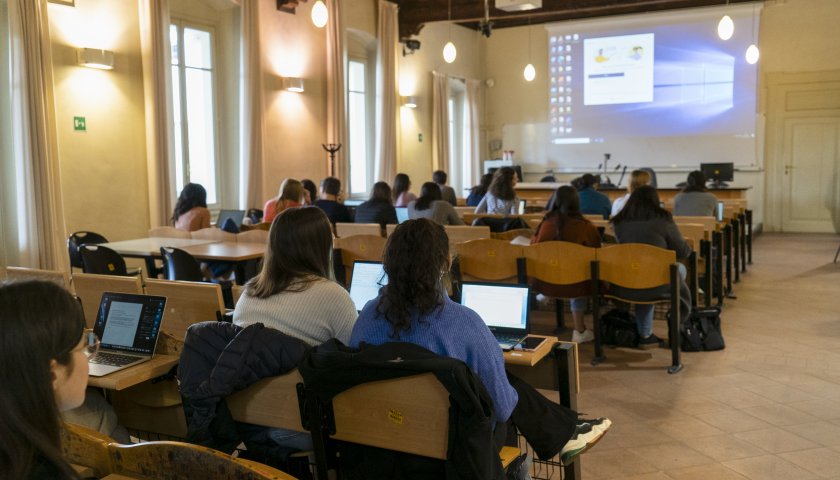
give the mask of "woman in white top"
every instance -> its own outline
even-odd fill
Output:
[[[243,293],[236,305],[233,321],[236,325],[245,326],[259,322],[265,325],[302,340],[311,345],[317,345],[335,337],[347,345],[357,317],[356,307],[345,289],[332,280],[332,230],[328,219],[322,209],[305,207],[294,207],[283,211],[272,221],[267,248],[261,272],[247,284]]]
[[[613,201],[610,217],[615,217],[620,212],[635,189],[641,186],[650,185],[651,179],[650,173],[648,171],[640,170],[633,170],[631,174],[630,182],[627,188],[628,189],[628,193],[621,197],[620,197]]]
[[[518,208],[519,200],[515,193],[514,188],[517,182],[516,174],[513,168],[509,167],[500,167],[494,174],[489,189],[484,197],[475,209],[476,214],[484,213],[508,215],[508,214],[518,214]]]

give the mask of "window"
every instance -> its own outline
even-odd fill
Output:
[[[471,188],[470,179],[471,175],[469,155],[468,121],[466,109],[466,93],[463,81],[453,78],[449,83],[448,117],[449,123],[449,148],[448,183],[456,191],[456,196],[461,197],[465,195],[465,189]]]
[[[210,29],[174,23],[170,26],[170,38],[172,53],[172,91],[174,126],[173,138],[175,147],[175,190],[179,193],[187,182],[200,183],[206,189],[208,207],[219,205],[218,145],[216,128],[214,43],[213,33]]]
[[[350,195],[359,195],[367,193],[370,188],[369,181],[373,176],[372,150],[369,139],[371,131],[368,127],[371,116],[368,94],[367,66],[365,61],[349,60],[348,65],[348,131],[350,175]]]

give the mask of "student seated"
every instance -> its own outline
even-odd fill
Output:
[[[301,183],[304,190],[304,205],[313,205],[319,199],[318,195],[318,191],[316,186],[312,180],[306,179],[302,179]]]
[[[614,200],[612,204],[611,217],[616,216],[622,209],[632,193],[638,187],[651,184],[651,178],[650,173],[644,170],[632,170],[630,181],[627,188],[628,193]]]
[[[270,199],[265,203],[263,211],[263,222],[267,223],[271,223],[275,217],[285,209],[302,206],[305,200],[304,190],[301,182],[295,179],[287,178],[282,182],[279,190],[278,197]]]
[[[674,203],[673,214],[677,216],[714,216],[718,200],[715,195],[707,191],[706,186],[706,179],[704,175],[701,171],[691,171],[687,178],[686,185],[681,192],[674,197]]]
[[[585,214],[602,215],[604,219],[608,219],[611,213],[611,204],[609,198],[604,194],[596,190],[600,179],[591,174],[586,174],[572,182],[578,190],[581,206],[581,213]]]
[[[441,170],[436,170],[438,171],[433,172],[433,182],[437,184],[441,191],[442,199],[448,202],[453,206],[457,206],[457,200],[455,192],[453,188],[446,185],[447,179],[447,173]]]
[[[492,181],[493,175],[488,173],[481,176],[479,185],[472,187],[466,201],[466,206],[477,207],[486,194]]]
[[[357,347],[362,343],[378,345],[388,342],[406,342],[419,345],[437,354],[462,360],[478,375],[493,400],[495,411],[495,436],[498,448],[512,439],[508,437],[517,425],[531,445],[549,446],[550,456],[559,453],[566,464],[601,438],[611,423],[608,419],[578,420],[577,413],[550,401],[527,384],[505,372],[503,353],[497,341],[480,317],[474,311],[450,300],[440,282],[441,277],[449,270],[451,261],[446,233],[442,226],[427,219],[416,219],[401,223],[388,239],[384,255],[384,269],[390,281],[380,291],[380,295],[365,305],[353,329],[350,346]]]
[[[398,173],[395,177],[393,187],[394,207],[407,207],[409,203],[417,199],[416,195],[410,192],[411,184],[409,176],[403,173]]]
[[[172,225],[177,229],[191,232],[210,227],[210,213],[207,207],[206,198],[207,196],[205,188],[201,185],[196,183],[188,183],[183,188],[176,203],[171,220]]]
[[[384,229],[386,224],[396,224],[398,221],[395,208],[392,203],[391,188],[386,182],[375,182],[369,199],[356,207],[355,218],[355,223],[378,223]]]
[[[427,182],[422,185],[420,198],[408,204],[408,215],[410,219],[423,218],[428,218],[442,225],[464,225],[463,221],[457,213],[452,205],[442,199],[440,190],[437,184],[432,182]]]
[[[314,202],[314,205],[324,211],[331,223],[346,223],[354,221],[350,211],[346,206],[339,202],[339,198],[341,190],[341,185],[340,180],[334,177],[326,177],[321,183],[320,198]]]
[[[516,195],[514,188],[517,182],[516,174],[514,169],[510,167],[502,167],[494,172],[492,180],[487,192],[475,209],[476,214],[486,213],[493,214],[518,214],[519,199]]]

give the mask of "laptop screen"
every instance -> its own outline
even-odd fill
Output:
[[[408,220],[409,219],[407,207],[395,207],[398,223],[402,223]]]
[[[464,283],[462,287],[461,304],[475,311],[492,331],[496,331],[500,329],[527,331],[528,326],[529,298],[529,287],[521,285],[512,285]]]
[[[525,214],[526,208],[526,200],[520,200],[518,204],[518,211],[517,213],[521,215]]]
[[[356,306],[357,311],[361,311],[365,304],[378,296],[380,287],[386,285],[388,280],[387,274],[385,273],[381,262],[355,261],[350,286],[350,295]]]
[[[102,298],[94,328],[94,332],[99,336],[103,348],[151,355],[154,351],[162,319],[165,309],[166,297],[132,294],[105,292]]]
[[[237,227],[241,226],[245,216],[246,212],[245,210],[226,210],[222,209],[224,210],[220,210],[218,218],[216,223],[217,227],[222,228],[225,222],[228,218],[232,219],[235,223]]]
[[[723,201],[718,201],[718,202],[715,209],[715,213],[716,221],[719,222],[723,222],[724,220],[724,209],[725,205]]]

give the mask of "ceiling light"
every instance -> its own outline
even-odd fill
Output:
[[[322,0],[317,0],[314,4],[311,11],[311,19],[314,25],[319,28],[323,28],[327,23],[329,17],[327,8],[325,4]]]
[[[443,49],[443,57],[446,63],[453,63],[457,56],[457,51],[455,46],[451,40],[451,0],[449,0],[448,5],[448,12],[449,30],[448,41],[445,45]]]
[[[724,15],[719,22],[717,30],[719,38],[723,40],[729,40],[733,36],[734,32],[734,23],[732,19],[729,15]]]
[[[523,73],[526,81],[530,82],[534,80],[536,75],[535,68],[530,62],[525,68]]]
[[[751,44],[747,49],[745,55],[746,61],[750,64],[754,64],[758,62],[760,55],[759,49],[755,44]]]

